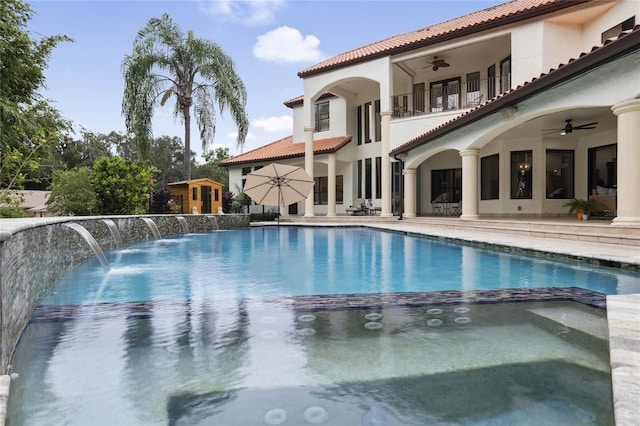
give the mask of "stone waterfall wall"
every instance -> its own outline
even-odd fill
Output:
[[[72,222],[81,225],[91,233],[103,251],[107,251],[117,247],[114,238],[104,220],[112,220],[117,226],[124,246],[154,238],[149,226],[142,217],[153,219],[162,237],[184,233],[182,225],[175,215],[150,215],[149,216],[123,216],[52,218],[29,222],[24,226],[12,227],[12,219],[0,220],[0,328],[1,332],[0,359],[0,374],[7,374],[13,349],[17,342],[33,311],[66,273],[94,255],[88,243],[74,230],[63,224]],[[190,232],[204,232],[222,229],[232,229],[249,227],[249,216],[242,214],[229,214],[227,215],[183,215]]]

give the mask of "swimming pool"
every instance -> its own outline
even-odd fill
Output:
[[[640,293],[640,278],[637,273],[579,263],[568,263],[542,257],[534,257],[443,242],[426,238],[361,228],[264,227],[188,235],[149,241],[106,253],[112,270],[106,275],[96,259],[88,261],[76,269],[64,279],[43,303],[48,304],[75,304],[124,301],[223,299],[227,298],[397,292],[552,287],[575,286],[607,294]]]
[[[106,275],[97,261],[89,261],[65,278],[35,314],[17,348],[9,409],[10,424],[405,424],[445,423],[456,424],[566,424],[566,419],[579,419],[581,424],[612,424],[612,413],[605,312],[572,302],[485,304],[439,302],[428,293],[423,304],[380,307],[378,295],[399,292],[422,295],[429,290],[535,287],[539,280],[547,286],[582,285],[612,293],[636,289],[633,275],[609,270],[452,245],[398,234],[358,229],[274,228],[216,232],[152,241],[107,253],[112,270]]]

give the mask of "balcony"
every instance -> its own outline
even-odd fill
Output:
[[[503,92],[510,88],[511,74],[504,75],[482,80],[462,81],[458,78],[443,81],[431,82],[429,90],[418,90],[411,93],[397,95],[393,96],[391,104],[393,108],[392,118],[398,118],[411,117],[473,108]]]

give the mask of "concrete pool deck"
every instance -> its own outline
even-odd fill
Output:
[[[290,223],[317,226],[364,226],[404,233],[429,236],[449,240],[457,240],[473,244],[507,248],[515,248],[525,252],[539,253],[640,272],[640,227],[613,227],[609,221],[590,221],[581,223],[573,219],[492,219],[465,221],[455,218],[415,218],[400,220],[396,217],[389,218],[371,217],[318,217],[310,218],[295,218]],[[614,408],[616,425],[640,425],[640,352],[640,294],[607,295],[607,312],[609,331],[609,342]]]

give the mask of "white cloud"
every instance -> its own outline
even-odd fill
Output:
[[[212,1],[206,1],[204,8],[208,13],[214,16],[232,20],[237,20],[249,25],[265,23],[271,22],[274,17],[274,13],[284,4],[284,0],[216,0]]]
[[[318,38],[313,35],[303,36],[298,29],[283,26],[264,34],[258,37],[253,49],[254,56],[260,59],[280,63],[290,63],[318,61],[323,59],[323,55],[318,48],[320,42]]]
[[[255,127],[260,128],[267,132],[293,131],[293,118],[290,116],[281,116],[277,117],[268,117],[255,120],[251,125]]]

